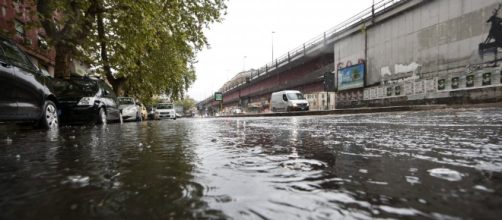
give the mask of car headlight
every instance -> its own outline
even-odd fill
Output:
[[[94,105],[95,99],[97,98],[93,97],[84,97],[82,98],[81,98],[77,105],[80,106],[90,106]]]
[[[297,107],[297,103],[293,103],[293,107]]]

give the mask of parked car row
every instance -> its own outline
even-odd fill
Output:
[[[24,52],[11,41],[0,36],[0,121],[7,122],[18,122],[29,123],[35,126],[49,129],[58,127],[60,123],[73,123],[78,122],[104,124],[111,122],[123,122],[123,120],[133,120],[138,121],[150,119],[159,119],[163,117],[176,118],[173,106],[162,104],[156,107],[152,117],[143,104],[130,97],[117,97],[112,88],[101,79],[88,77],[73,77],[69,79],[54,79],[35,66]]]

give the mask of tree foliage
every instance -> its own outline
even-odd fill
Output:
[[[81,59],[91,63],[112,85],[118,94],[134,96],[144,100],[150,99],[154,95],[163,93],[169,95],[174,99],[183,96],[184,92],[195,80],[195,75],[193,64],[196,52],[208,44],[203,32],[211,23],[220,21],[221,17],[226,9],[225,0],[69,0],[65,1],[51,0],[36,0],[40,23],[47,33],[50,41],[55,46],[57,56],[62,56]],[[56,76],[64,76],[69,73],[63,66],[68,64],[59,64],[56,58]]]
[[[193,99],[188,97],[185,98],[177,101],[176,102],[175,104],[178,106],[182,106],[183,107],[183,111],[186,112],[195,107],[196,103],[197,102]]]

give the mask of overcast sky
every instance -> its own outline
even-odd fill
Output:
[[[199,53],[197,57],[196,69],[197,79],[188,91],[188,95],[198,101],[202,100],[210,96],[216,91],[227,81],[244,69],[259,68],[272,61],[272,41],[274,58],[279,57],[301,45],[305,42],[319,35],[363,10],[371,6],[373,0],[246,0],[228,0],[227,4],[228,8],[222,22],[210,25],[210,29],[205,31],[210,46]]]

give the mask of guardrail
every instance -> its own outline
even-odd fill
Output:
[[[404,2],[410,0],[382,0],[373,4],[371,7],[367,8],[332,28],[315,37],[274,60],[273,62],[268,63],[260,68],[251,72],[249,76],[249,81],[251,81],[266,73],[270,72],[278,67],[290,62],[292,60],[308,55],[309,50],[325,43],[328,38],[336,36],[336,35],[368,19],[370,19],[377,14],[398,3]],[[224,93],[245,84],[245,82],[238,82],[230,85],[225,88],[220,89]],[[206,103],[211,101],[212,97],[210,97],[203,101]]]

